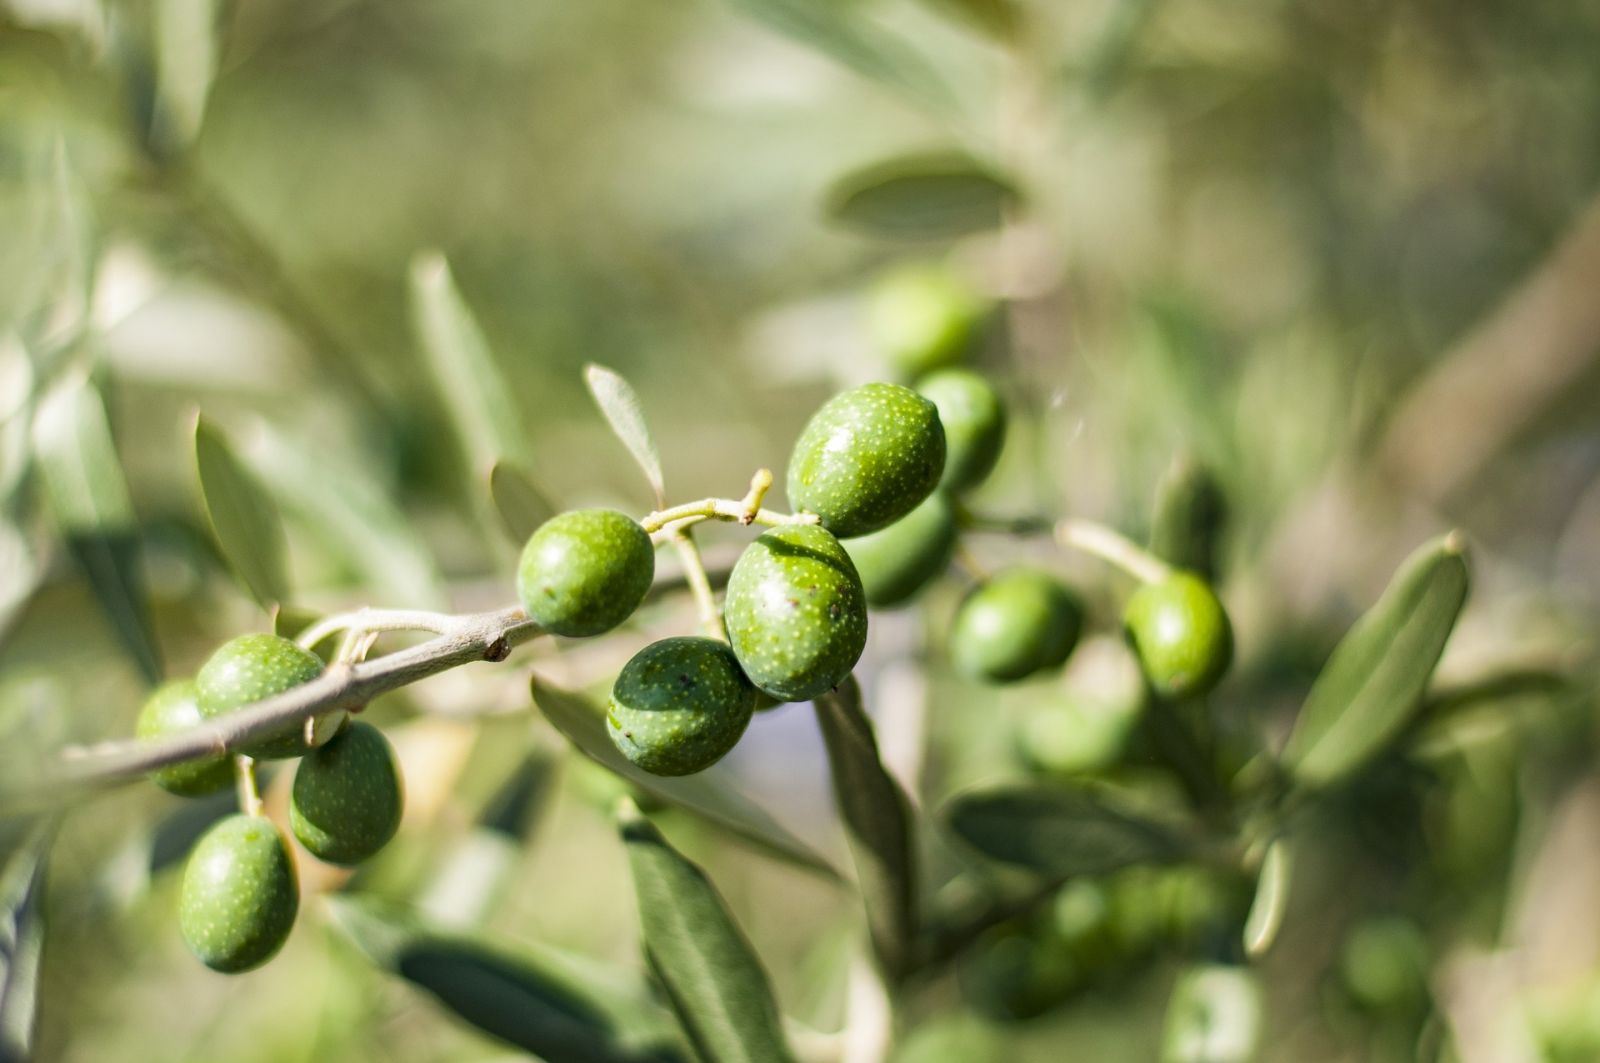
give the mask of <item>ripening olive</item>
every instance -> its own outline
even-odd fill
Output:
[[[233,638],[221,646],[200,669],[195,679],[198,707],[205,717],[211,720],[318,678],[325,668],[319,656],[280,636],[269,634],[251,634]],[[240,746],[239,752],[258,759],[294,757],[305,753],[304,724],[296,720]]]
[[[625,514],[610,509],[586,509],[564,512],[543,523],[528,540],[520,559],[517,584],[519,597],[530,617],[552,634],[579,637],[603,634],[624,622],[638,608],[654,578],[654,548],[642,525]]]
[[[188,859],[181,886],[179,904],[179,929],[190,950],[206,965],[221,972],[236,973],[254,968],[270,959],[286,941],[298,912],[299,894],[293,863],[286,842],[274,824],[265,817],[237,814],[219,821],[202,836]]]
[[[950,636],[951,655],[957,670],[969,677],[1008,683],[1063,664],[1071,654],[1083,626],[1083,609],[1077,596],[1051,574],[1028,568],[1013,568],[989,578],[970,593],[958,609]]]
[[[614,684],[607,716],[608,730],[614,744],[633,764],[654,775],[686,776],[709,767],[732,750],[751,720],[757,694],[728,644],[704,637],[671,637],[645,646],[625,665]]]
[[[854,563],[863,585],[868,605],[880,607],[898,605],[910,599],[947,569],[956,543],[957,531],[954,514],[948,497],[937,490],[920,505],[898,521],[876,532],[849,540],[842,544]]]
[[[1124,612],[1125,629],[1139,659],[1147,681],[1158,695],[1171,699],[1195,697],[1212,690],[1232,661],[1232,631],[1225,609],[1208,583],[1197,575],[1179,570],[1159,581],[1145,584],[1130,597]]]
[[[955,274],[938,264],[912,263],[887,272],[874,286],[868,297],[868,327],[875,344],[893,367],[910,376],[960,362],[973,347],[988,307],[985,301]]]
[[[141,710],[136,725],[136,736],[142,739],[156,739],[190,729],[205,722],[196,700],[195,681],[186,679],[167,682],[150,695]],[[228,787],[233,781],[232,764],[225,754],[167,766],[153,771],[150,777],[157,785],[174,794],[191,797],[203,796]]]
[[[402,784],[393,749],[379,729],[363,721],[351,721],[329,741],[308,753],[297,766],[291,794],[290,816],[293,833],[306,849],[323,861],[347,866],[357,864],[378,852],[398,830],[403,807]]]
[[[917,391],[935,404],[945,433],[947,454],[940,487],[956,494],[969,490],[983,482],[996,465],[1004,442],[1006,423],[1005,407],[997,392],[985,378],[970,370],[950,369],[930,374],[917,383]]]

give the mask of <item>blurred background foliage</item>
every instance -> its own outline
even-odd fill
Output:
[[[1145,536],[1158,483],[1180,453],[1212,470],[1228,508],[1218,567],[1241,647],[1236,670],[1210,705],[1220,759],[1245,772],[1260,742],[1279,743],[1325,654],[1417,541],[1456,525],[1474,540],[1476,585],[1418,736],[1321,811],[1297,862],[1282,939],[1261,963],[1262,1059],[1582,1060],[1600,1052],[1600,777],[1595,770],[1595,628],[1600,616],[1600,64],[1600,4],[1348,0],[689,0],[665,4],[531,0],[4,0],[0,24],[0,772],[18,774],[62,745],[126,736],[149,680],[189,673],[223,637],[270,622],[228,575],[198,495],[192,443],[198,408],[283,511],[294,607],[493,606],[510,601],[514,542],[488,499],[491,464],[512,461],[554,505],[608,504],[643,513],[652,501],[582,390],[584,363],[614,365],[637,386],[664,456],[671,498],[740,494],[755,464],[781,468],[798,427],[833,388],[894,373],[872,324],[873,287],[901,262],[935,262],[1003,307],[978,358],[1013,402],[1013,432],[984,509],[1094,517]],[[261,972],[230,981],[200,969],[174,933],[172,862],[226,800],[193,806],[136,786],[64,819],[49,862],[35,1052],[58,1060],[502,1059],[510,1053],[353,948],[330,904],[312,903],[284,954]],[[640,968],[632,893],[606,810],[618,786],[529,716],[525,667],[451,673],[374,705],[403,753],[411,807],[399,841],[354,880],[303,860],[307,889],[408,901],[463,929]],[[1143,868],[1072,886],[987,934],[908,997],[900,1060],[1152,1059],[1176,979],[1241,905],[1236,884]],[[1161,801],[1118,638],[1089,643],[1063,677],[997,692],[958,681],[937,646],[959,591],[954,579],[915,610],[877,616],[862,674],[888,759],[930,810],[971,784],[1034,774],[1086,777]],[[711,872],[766,963],[785,1013],[811,1028],[838,1028],[859,903],[826,878],[785,866],[669,811],[669,833]],[[815,724],[794,705],[762,716],[720,774],[836,864],[841,856]],[[690,628],[688,605],[668,596],[606,643],[533,650],[540,672],[598,689],[649,635]],[[930,826],[928,894],[954,905],[977,872]],[[1126,582],[1078,561],[1050,560],[1082,583],[1107,634]],[[430,345],[451,280],[483,337]],[[1510,669],[1569,676],[1445,697]],[[1038,549],[989,536],[970,545],[985,564]]]

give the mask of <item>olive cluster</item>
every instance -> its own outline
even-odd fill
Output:
[[[188,859],[180,891],[179,926],[187,946],[209,967],[229,974],[255,968],[270,959],[286,941],[298,913],[299,893],[291,845],[271,819],[249,810],[219,820],[199,839]],[[301,846],[321,860],[351,866],[377,853],[398,829],[403,803],[401,779],[392,747],[377,727],[341,716],[336,720],[289,724],[245,743],[237,752],[258,761],[298,757],[289,808],[292,831]],[[325,668],[321,658],[288,639],[269,634],[250,634],[231,639],[216,651],[193,678],[165,683],[146,702],[137,721],[137,735],[151,739],[180,732],[317,678]],[[167,791],[190,798],[227,788],[235,779],[235,765],[224,755],[177,764],[154,772],[151,778]],[[334,728],[334,734],[320,745],[309,745],[307,734]]]

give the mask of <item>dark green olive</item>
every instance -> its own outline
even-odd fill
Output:
[[[291,794],[290,817],[294,835],[308,851],[324,861],[347,866],[357,864],[378,852],[398,830],[403,808],[402,784],[393,749],[380,730],[364,721],[351,721],[328,742],[306,754],[297,767]]]
[[[213,719],[316,679],[324,671],[324,663],[317,655],[280,636],[268,634],[249,634],[229,640],[204,664],[195,678],[198,708],[206,718]],[[306,752],[303,721],[282,726],[241,746],[239,752],[258,759],[296,757]]]
[[[221,972],[236,973],[257,967],[272,957],[286,941],[298,912],[299,894],[293,863],[286,842],[274,824],[265,817],[236,814],[219,821],[202,836],[188,859],[180,891],[179,929],[190,950],[206,965]]]
[[[672,637],[645,646],[624,666],[613,687],[607,718],[611,740],[632,763],[649,773],[666,776],[688,775],[708,768],[731,750],[747,728],[753,714],[757,692],[743,672],[731,648],[723,642],[703,637]]]
[[[935,404],[945,433],[947,454],[940,487],[954,493],[967,491],[982,483],[994,469],[1002,449],[1007,421],[1004,404],[991,384],[977,373],[962,369],[950,369],[932,373],[917,384],[917,391]]]
[[[759,690],[785,701],[807,701],[831,690],[851,673],[866,644],[867,608],[861,581],[848,555],[833,534],[816,525],[795,524],[772,528],[753,542],[738,559],[727,583],[725,619],[732,647],[742,669]]]
[[[191,729],[205,721],[198,705],[194,680],[169,681],[152,693],[143,705],[136,724],[136,737],[152,740]],[[228,787],[233,781],[232,764],[225,754],[172,765],[152,771],[150,778],[158,785],[172,794],[191,797],[202,796]]]
[[[970,677],[996,682],[1011,682],[1063,664],[1070,655],[1082,629],[1083,611],[1078,597],[1051,574],[1028,568],[1015,568],[994,575],[971,592],[960,605],[950,635],[951,656],[958,671]]]
[[[792,452],[787,479],[788,500],[797,510],[818,515],[824,528],[840,537],[860,536],[887,526],[910,512],[935,489],[944,468],[946,445],[935,405],[907,387],[875,382],[836,395],[820,408],[804,428]]]
[[[1125,627],[1147,681],[1156,693],[1168,699],[1197,697],[1213,689],[1232,661],[1232,628],[1220,600],[1207,582],[1191,572],[1173,571],[1167,578],[1141,586],[1130,598],[1124,612]]]
[[[943,265],[919,262],[901,266],[885,274],[870,291],[868,307],[868,328],[875,344],[891,365],[911,378],[927,371],[960,362],[974,347],[988,304],[967,284]]]
[[[887,607],[906,602],[947,569],[956,543],[957,529],[949,498],[937,490],[912,512],[888,527],[843,543],[858,571],[870,606]]]
[[[654,548],[642,525],[627,515],[607,508],[568,511],[546,521],[530,537],[521,556],[517,582],[519,598],[530,617],[548,632],[564,636],[581,637],[603,634],[627,620],[642,601],[654,578]]]

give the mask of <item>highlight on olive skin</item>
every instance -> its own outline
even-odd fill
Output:
[[[276,826],[263,816],[236,814],[215,823],[196,844],[187,861],[180,890],[179,927],[183,939],[195,956],[209,967],[223,973],[239,973],[260,966],[275,955],[287,940],[299,909],[299,889],[288,845]]]
[[[666,638],[644,647],[626,664],[614,683],[607,716],[607,729],[614,745],[635,765],[655,775],[682,776],[705,770],[732,750],[750,723],[758,695],[728,644],[704,637],[683,636]]]
[[[626,621],[642,602],[654,577],[655,553],[649,536],[636,520],[620,512],[603,508],[568,511],[549,519],[530,536],[520,558],[517,577],[518,597],[530,617],[552,634],[574,637],[602,635]]]
[[[1194,573],[1176,570],[1164,579],[1143,585],[1130,598],[1124,610],[1125,630],[1153,692],[1171,700],[1201,696],[1214,688],[1232,662],[1233,644],[1231,624],[1222,603],[1209,583]]]
[[[1077,595],[1052,575],[1034,568],[1018,567],[995,574],[974,589],[961,603],[950,631],[950,652],[957,671],[969,677],[997,683],[1013,682],[1062,665],[1074,649],[1083,626],[1083,609]]]

